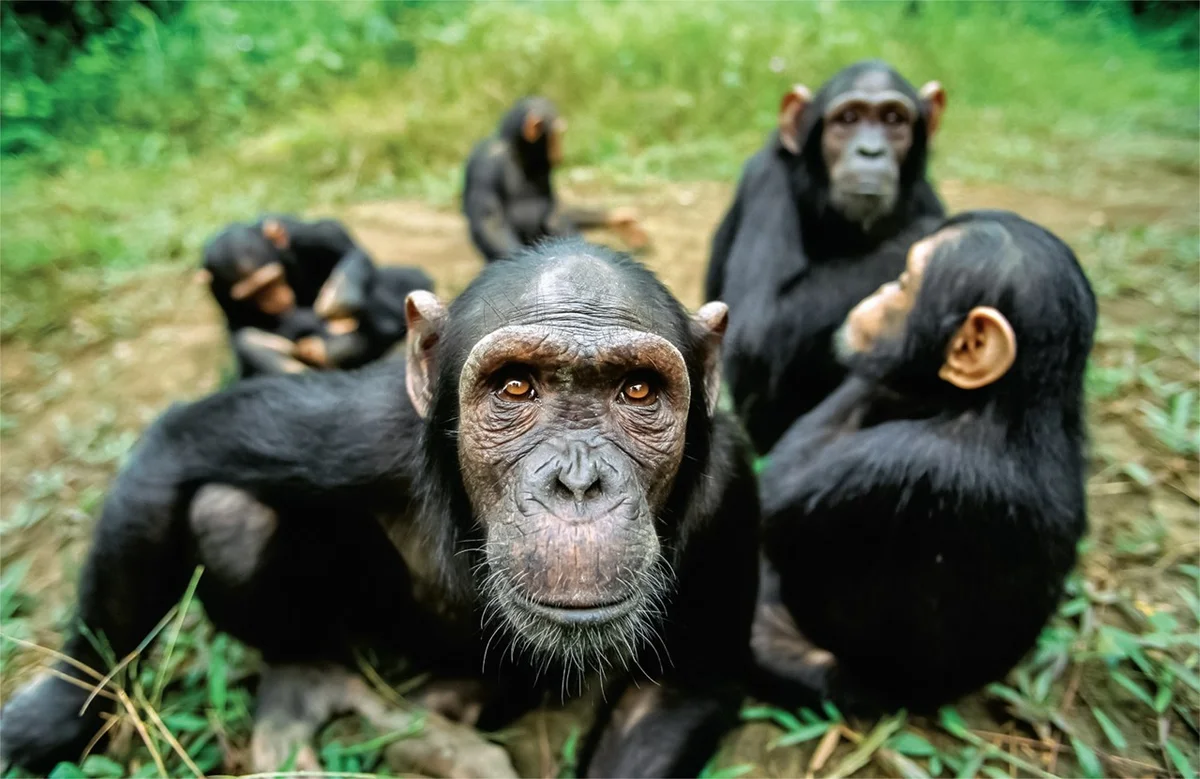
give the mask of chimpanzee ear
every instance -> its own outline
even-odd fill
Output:
[[[707,408],[710,416],[715,412],[721,392],[721,343],[728,324],[728,306],[719,300],[704,304],[693,316],[693,321],[699,325],[705,336],[704,371],[704,391]]]
[[[406,346],[407,365],[406,387],[410,400],[420,417],[427,418],[431,409],[434,385],[435,353],[446,317],[446,309],[433,293],[421,290],[410,293],[406,298],[405,311],[408,330]]]
[[[778,123],[780,141],[786,150],[794,154],[799,154],[802,146],[802,140],[799,136],[799,128],[800,120],[806,107],[812,102],[812,96],[810,91],[805,85],[797,84],[781,98]]]
[[[927,137],[932,138],[939,127],[942,115],[945,109],[947,100],[945,91],[940,83],[936,81],[930,81],[921,88],[919,94],[922,101],[927,118]]]
[[[529,143],[534,143],[542,137],[545,129],[545,121],[543,117],[530,111],[525,118],[522,127],[522,134],[525,141]]]
[[[948,346],[945,361],[939,372],[939,377],[959,388],[969,390],[978,389],[993,383],[1005,375],[1015,361],[1017,345],[1013,328],[1005,316],[993,307],[980,306],[971,310]]]
[[[286,229],[281,222],[275,219],[268,219],[263,222],[262,231],[263,236],[274,246],[280,250],[284,250],[288,248],[290,241],[289,236]]]

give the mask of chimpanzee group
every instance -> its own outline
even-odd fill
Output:
[[[524,98],[469,156],[462,207],[486,267],[453,302],[443,305],[420,270],[376,266],[340,225],[275,216],[226,229],[205,248],[204,270],[226,318],[242,375],[266,374],[162,414],[110,488],[79,588],[78,616],[53,673],[23,689],[0,712],[0,758],[42,772],[83,752],[101,733],[112,699],[90,694],[103,642],[116,658],[133,651],[183,593],[199,564],[198,594],[215,625],[261,651],[264,664],[252,748],[255,769],[321,769],[310,739],[338,711],[378,712],[384,704],[348,670],[354,650],[367,646],[404,655],[439,679],[473,681],[470,724],[496,729],[544,699],[600,687],[604,701],[578,753],[587,776],[695,776],[749,693],[791,705],[828,699],[851,713],[903,707],[925,712],[1003,676],[1032,645],[1056,606],[1085,528],[1082,382],[1097,317],[1093,293],[1072,250],[1046,230],[1010,212],[974,211],[947,217],[925,169],[947,97],[935,81],[918,90],[886,63],[868,60],[844,69],[815,93],[799,85],[782,96],[778,127],[746,165],[731,206],[713,236],[705,305],[691,315],[655,276],[627,255],[582,242],[579,228],[611,226],[634,248],[647,241],[632,211],[574,212],[559,208],[551,182],[566,125],[546,99]],[[350,371],[308,371],[370,363],[404,338],[405,356]],[[451,758],[431,775],[477,775]]]

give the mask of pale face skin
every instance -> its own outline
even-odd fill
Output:
[[[913,244],[909,252],[905,270],[897,280],[884,284],[874,293],[859,303],[849,314],[841,332],[842,342],[849,352],[860,353],[868,351],[881,339],[898,335],[915,302],[928,261],[935,247],[941,242],[953,237],[955,231],[947,230]]]

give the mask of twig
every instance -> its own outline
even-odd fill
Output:
[[[169,776],[161,756],[147,730],[144,721],[140,718],[132,701],[123,690],[118,687],[116,691],[120,701],[124,707],[133,725],[141,737],[159,771],[160,776],[165,778]]]
[[[828,777],[832,779],[849,776],[869,763],[874,754],[891,735],[902,727],[906,720],[906,716],[902,713],[889,719],[882,721],[858,744],[857,748],[829,772]]]
[[[81,761],[91,754],[92,751],[104,736],[117,725],[120,719],[118,715],[114,714],[110,714],[104,717],[105,723],[98,732],[94,735],[85,748],[81,758]]]
[[[81,680],[55,668],[51,667],[46,669],[47,673],[82,689],[91,691],[93,689],[93,685],[85,681]],[[117,699],[116,695],[109,691],[105,690],[100,693],[101,696],[109,700],[116,701]]]
[[[821,770],[838,745],[843,726],[830,727],[822,737],[809,763],[807,770],[807,776],[811,777],[815,775],[815,772]]]
[[[1026,745],[1045,750],[1054,750],[1061,751],[1066,748],[1057,742],[1047,743],[1041,740],[1010,734],[999,733],[990,731],[977,730],[973,730],[973,732],[985,738],[1020,745]]]
[[[139,694],[139,698],[147,713],[157,728],[175,752],[198,779],[204,779],[204,774],[195,764],[171,731],[167,727],[156,711],[143,694]]]
[[[1069,713],[1074,704],[1074,700],[1077,692],[1083,665],[1079,664],[1075,664],[1063,698],[1063,702],[1059,708],[1060,713],[1065,716]]]
[[[5,634],[0,631],[0,638],[14,643],[21,647],[38,651],[48,655],[54,659],[61,661],[99,680],[103,677],[98,671],[75,659],[59,651],[22,639]]]
[[[80,714],[85,711],[101,688],[107,686],[117,674],[121,672],[126,666],[139,656],[152,641],[168,624],[178,610],[178,605],[176,603],[147,635],[143,638],[140,643],[107,673],[96,685],[92,693],[80,708]]]
[[[403,706],[407,703],[395,689],[386,682],[373,666],[368,663],[361,655],[356,655],[356,662],[361,673],[380,695],[396,706]]]

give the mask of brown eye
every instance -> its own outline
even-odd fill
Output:
[[[634,405],[648,406],[653,404],[657,399],[658,392],[656,387],[648,378],[638,377],[626,381],[621,392],[621,398],[624,402]]]
[[[536,394],[533,388],[532,382],[525,378],[515,377],[504,379],[497,394],[503,399],[511,401],[525,401],[532,400]]]
[[[849,109],[840,113],[836,118],[836,122],[843,124],[854,124],[858,119],[858,115],[856,111]]]
[[[903,123],[903,117],[895,110],[886,112],[883,118],[884,123],[890,125],[897,125]]]

